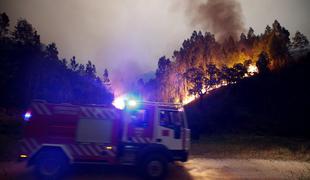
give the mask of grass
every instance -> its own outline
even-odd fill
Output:
[[[203,136],[200,140],[192,141],[191,153],[192,157],[199,156],[203,156],[207,158],[235,158],[248,159],[252,158],[259,159],[290,160],[305,161],[310,162],[310,141],[305,139],[287,138],[277,137],[255,136],[226,135],[224,136]]]

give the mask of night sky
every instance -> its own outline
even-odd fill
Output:
[[[0,8],[0,12],[6,12],[11,20],[11,26],[15,24],[17,19],[21,18],[25,18],[34,26],[41,36],[41,39],[44,43],[55,42],[59,48],[60,56],[68,59],[74,55],[77,57],[78,61],[84,63],[91,59],[96,64],[97,68],[98,74],[102,74],[104,68],[109,68],[113,76],[120,76],[118,72],[129,68],[132,70],[130,75],[126,74],[126,78],[131,78],[138,74],[156,70],[157,62],[159,57],[165,55],[170,57],[173,51],[180,47],[184,39],[189,38],[193,30],[207,30],[198,24],[192,25],[191,19],[186,11],[188,0],[115,0],[111,1],[103,0],[68,0],[64,1],[60,0],[1,0]],[[262,33],[268,23],[271,25],[275,18],[293,34],[298,30],[310,38],[309,13],[310,1],[306,0],[239,0],[242,11],[240,12],[242,16],[240,20],[243,22],[246,31],[250,25],[258,33]],[[196,2],[206,3],[203,0],[197,0]]]

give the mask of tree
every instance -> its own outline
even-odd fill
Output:
[[[78,69],[79,74],[83,76],[85,73],[85,65],[83,64],[79,64]]]
[[[295,48],[303,48],[309,45],[309,42],[306,36],[298,31],[295,34],[294,38],[293,36],[293,42],[291,44],[292,47]]]
[[[239,73],[238,75],[238,71],[237,69],[239,68],[230,67],[232,68],[230,68],[225,65],[223,66],[222,67],[220,71],[220,78],[222,82],[225,82],[226,80],[226,83],[230,84],[232,83],[236,83],[240,78],[241,80]]]
[[[93,65],[91,61],[87,61],[89,62],[86,64],[86,74],[88,77],[95,78],[96,74],[96,68],[94,64]]]
[[[48,44],[46,48],[46,58],[52,60],[58,60],[58,53],[59,53],[55,43],[50,43],[52,44]]]
[[[256,63],[256,65],[258,69],[260,74],[264,74],[268,72],[269,72],[269,68],[268,67],[270,63],[270,61],[267,53],[263,51],[263,52],[260,53],[258,60]]]
[[[250,48],[252,48],[254,44],[256,37],[254,31],[252,27],[250,27],[247,34],[247,46]]]
[[[24,19],[20,19],[22,20],[18,20],[17,24],[15,27],[15,29],[12,34],[13,34],[13,39],[17,42],[23,45],[27,45],[38,46],[41,44],[40,41],[40,37],[30,23],[29,23]]]
[[[240,42],[245,42],[247,39],[246,35],[243,33],[241,33],[240,38]]]
[[[67,59],[65,58],[64,57],[61,61],[64,66],[67,67],[68,63]]]
[[[216,85],[219,84],[220,80],[219,75],[219,70],[216,66],[215,64],[207,64],[206,69],[206,75],[207,73],[206,80],[206,86],[211,88]]]
[[[234,64],[234,67],[233,65],[235,80],[237,81],[241,80],[245,75],[247,71],[246,67],[241,63],[236,63],[238,64]]]
[[[247,34],[247,39],[251,39],[256,37],[255,36],[254,31],[252,27],[250,27]]]
[[[0,105],[3,107],[19,107],[24,108],[28,106],[32,99],[43,99],[51,102],[60,103],[64,102],[75,103],[101,103],[110,104],[112,100],[113,96],[101,82],[100,78],[96,76],[96,71],[95,66],[89,61],[87,65],[87,73],[83,64],[79,64],[74,56],[70,60],[69,65],[66,59],[58,59],[58,50],[55,43],[45,45],[40,43],[40,37],[32,26],[24,19],[18,21],[12,33],[9,31],[8,22],[8,17],[4,14],[0,14],[0,25],[1,31],[0,50],[0,59],[1,63],[0,70],[0,86],[4,88],[0,88]],[[12,34],[12,36],[5,36],[6,32]]]
[[[223,65],[220,70],[220,78],[222,82],[222,83],[227,82],[228,83],[230,78],[229,75],[229,68],[225,65]]]
[[[269,35],[272,31],[271,27],[268,25],[267,25],[265,29],[265,30],[264,34],[267,35]]]
[[[108,88],[110,88],[111,84],[109,77],[109,74],[107,69],[105,69],[103,75],[102,81],[104,85]]]
[[[70,60],[70,68],[72,71],[76,71],[79,66],[79,65],[76,60],[76,59],[74,55]]]
[[[158,63],[158,67],[156,71],[156,77],[159,79],[165,78],[163,77],[166,76],[170,68],[171,63],[169,59],[164,56],[162,56],[161,58],[160,56]]]
[[[156,80],[158,84],[157,85],[159,86],[158,89],[160,97],[158,98],[161,100],[171,100],[167,97],[171,96],[169,92],[171,87],[171,86],[169,83],[169,76],[171,68],[171,61],[167,58],[165,56],[161,56],[163,57],[159,58],[158,65],[158,67],[156,71]]]
[[[0,38],[1,38],[5,37],[8,33],[9,29],[8,31],[9,23],[9,17],[5,14],[7,13],[1,13],[0,16]]]
[[[191,68],[184,73],[184,76],[186,80],[190,84],[189,93],[196,96],[197,95],[202,96],[203,94],[203,92],[204,84],[206,80],[204,71],[200,68],[196,68],[194,67],[192,68]]]

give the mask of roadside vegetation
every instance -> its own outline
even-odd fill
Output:
[[[215,135],[211,136],[204,136],[199,139],[201,140],[195,140],[192,142],[191,153],[191,157],[199,157],[221,159],[227,158],[236,159],[258,159],[281,160],[288,160],[305,161],[310,162],[310,141],[306,139],[298,138],[288,138],[268,136],[262,136],[228,135]]]

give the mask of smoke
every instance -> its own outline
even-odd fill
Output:
[[[143,67],[142,67],[134,61],[127,61],[120,65],[119,65],[117,69],[114,69],[113,74],[111,77],[112,87],[113,91],[116,96],[119,96],[129,92],[135,88],[137,81],[137,76],[138,78],[142,71]]]
[[[186,11],[191,19],[191,23],[193,26],[197,26],[201,27],[203,31],[208,31],[215,34],[218,41],[222,42],[231,35],[235,40],[238,39],[241,32],[244,32],[244,25],[243,20],[242,9],[240,3],[235,0],[217,0],[199,1],[187,0],[186,5]]]

